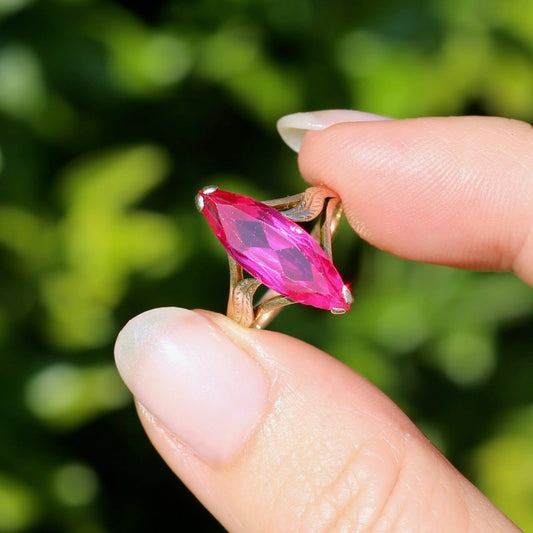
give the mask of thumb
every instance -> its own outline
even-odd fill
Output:
[[[130,321],[118,337],[115,357],[120,373],[138,401],[140,418],[150,438],[165,461],[227,529],[233,533],[351,531],[492,531],[506,532],[519,531],[443,458],[400,410],[375,387],[335,359],[302,342],[278,333],[242,328],[229,319],[212,313],[166,308],[147,312]]]

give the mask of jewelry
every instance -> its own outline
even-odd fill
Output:
[[[349,289],[332,263],[331,240],[338,227],[342,213],[342,206],[339,198],[334,192],[323,186],[310,187],[300,194],[263,202],[238,194],[221,190],[215,186],[208,186],[199,191],[196,197],[196,206],[203,215],[228,253],[230,269],[230,288],[227,312],[228,316],[245,327],[264,328],[283,307],[296,302],[329,310],[335,314],[342,314],[349,310],[353,299]],[[255,305],[254,296],[261,283],[269,288]],[[299,224],[317,219],[311,233],[306,232]],[[244,269],[253,277],[244,277]]]

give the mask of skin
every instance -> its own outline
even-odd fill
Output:
[[[146,335],[137,318],[125,328],[117,344],[117,362],[124,379],[137,398],[140,419],[151,441],[168,465],[230,532],[454,532],[513,532],[520,531],[442,456],[390,399],[356,373],[328,355],[296,339],[273,332],[242,329],[225,317],[204,311],[175,315],[173,310],[161,310],[161,319],[150,314],[154,328]],[[349,223],[363,238],[382,249],[405,258],[463,268],[512,270],[528,284],[533,284],[533,129],[525,123],[499,118],[461,117],[340,123],[305,135],[298,160],[302,175],[310,184],[326,184],[341,196]],[[266,385],[264,397],[257,399],[257,413],[220,456],[191,437],[194,427],[182,428],[169,411],[183,408],[182,404],[168,405],[154,400],[160,377],[156,370],[152,378],[140,385],[129,359],[131,351],[156,352],[184,320],[189,353],[194,353],[195,343],[212,331],[226,338],[258,367]],[[193,397],[190,409],[197,409]]]

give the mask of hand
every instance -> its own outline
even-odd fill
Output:
[[[519,531],[471,484],[461,476],[387,397],[351,369],[307,344],[275,332],[243,329],[225,317],[210,312],[168,308],[149,311],[132,320],[119,335],[116,347],[117,364],[122,377],[135,396],[142,423],[162,458],[230,532],[394,531],[399,532]],[[527,124],[504,119],[471,117],[386,120],[347,110],[288,116],[280,122],[282,134],[294,148],[301,148],[299,161],[303,177],[311,183],[324,183],[341,195],[349,223],[363,238],[383,249],[409,259],[470,268],[513,270],[526,281],[533,284],[533,129]]]

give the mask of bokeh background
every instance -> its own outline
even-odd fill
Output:
[[[340,0],[157,0],[143,3],[107,0],[0,0],[0,532],[96,533],[192,530],[223,531],[156,456],[137,422],[130,397],[113,369],[112,346],[118,330],[130,317],[151,307],[176,305],[224,311],[228,279],[225,255],[193,205],[195,191],[211,183],[264,200],[303,190],[294,154],[280,142],[274,122],[288,112],[335,107],[354,108],[396,117],[476,113],[533,120],[533,3],[529,0],[391,0],[371,2]],[[337,236],[336,259],[346,279],[354,279],[355,307],[342,318],[301,306],[288,307],[272,326],[327,350],[368,377],[396,401],[451,460],[525,530],[533,531],[533,290],[509,274],[475,273],[407,262],[371,248],[344,227]]]

